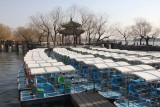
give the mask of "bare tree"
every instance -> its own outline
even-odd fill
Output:
[[[152,25],[150,23],[143,19],[138,19],[137,21],[136,19],[136,24],[132,26],[132,35],[134,35],[140,37],[140,46],[141,44],[142,39],[145,39],[146,43],[146,45],[149,45],[149,39],[151,39]]]
[[[8,26],[1,24],[0,25],[0,40],[7,40],[12,38],[12,35],[11,28],[8,27]]]
[[[89,8],[83,7],[79,9],[80,18],[81,22],[82,28],[86,28],[84,27],[88,24],[87,23],[91,17],[92,15],[93,17],[93,13],[88,9]]]
[[[66,13],[68,14],[66,15],[70,17],[68,18],[73,18],[74,20],[78,18],[79,16],[79,6],[74,4],[75,5],[71,5],[68,9]],[[67,18],[67,17],[66,16],[66,18]]]
[[[131,28],[130,27],[126,27],[123,29],[117,28],[117,32],[122,36],[125,41],[125,45],[127,45],[128,41],[127,43],[127,39],[131,37],[132,36],[131,33]]]
[[[101,15],[100,17],[97,17],[96,24],[96,36],[98,36],[97,41],[96,39],[97,44],[98,42],[106,38],[108,37],[106,37],[104,38],[103,36],[103,39],[101,37],[105,34],[106,30],[106,26],[108,19],[104,16]]]
[[[154,29],[152,35],[151,33],[151,38],[153,41],[153,46],[156,44],[154,44],[156,39],[159,35],[160,33],[160,29],[156,28],[155,31]]]
[[[104,35],[100,40],[103,41],[105,39],[109,40],[110,38],[115,36],[116,32],[115,27],[113,26],[110,26],[106,27],[106,29]]]
[[[94,33],[96,27],[95,16],[93,12],[92,14],[92,10],[91,12],[88,8],[85,7],[83,7],[79,9],[80,16],[82,28],[83,29],[86,31],[86,41],[88,38],[88,43],[91,44],[91,40],[93,36],[92,34]]]
[[[53,26],[54,38],[54,47],[57,39],[58,30],[60,29],[60,26],[63,21],[64,15],[62,9],[60,7],[56,7],[58,8],[53,9],[50,14],[51,18],[51,21]]]
[[[33,40],[34,39],[34,35],[33,37],[34,33],[33,30],[29,28],[22,27],[18,27],[16,31],[15,35],[17,39],[17,40],[24,41],[25,41],[26,45],[27,44]]]
[[[49,21],[49,17],[47,15],[39,14],[41,15],[33,16],[31,18],[32,23],[36,25],[39,30],[45,35],[46,35],[47,39],[47,47],[49,47],[49,37],[51,37],[52,38],[52,42],[53,40],[52,34],[51,36],[52,31],[52,27],[50,22]]]
[[[88,39],[88,43],[91,44],[91,41],[95,35],[96,27],[96,23],[93,15],[90,15],[90,19],[87,21],[86,30],[87,35]]]
[[[42,41],[42,39],[45,35],[44,36],[44,32],[42,32],[37,28],[38,27],[32,24],[31,24],[29,25],[30,29],[32,29],[34,34],[33,35],[35,39],[35,41],[37,41],[40,45]]]

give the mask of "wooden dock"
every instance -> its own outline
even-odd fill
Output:
[[[71,100],[74,106],[75,107],[117,107],[111,103],[106,99],[100,95],[96,92],[94,93],[95,92],[87,91],[89,92],[85,92],[73,94],[71,96]]]

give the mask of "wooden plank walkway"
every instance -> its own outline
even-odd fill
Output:
[[[111,103],[106,99],[100,95],[96,92],[97,93],[94,93],[90,91],[86,92],[84,92],[75,94],[71,94],[71,100],[74,106],[77,107],[117,107]]]

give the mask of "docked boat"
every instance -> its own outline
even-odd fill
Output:
[[[59,98],[65,96],[69,94],[83,92],[84,90],[82,82],[77,81],[77,78],[80,78],[77,71],[74,67],[70,65],[66,65],[63,63],[49,57],[44,53],[44,49],[33,49],[35,50],[31,50],[25,55],[24,59],[24,63],[17,75],[17,81],[19,93],[19,95],[21,103],[36,101],[55,98],[53,99]]]
[[[134,78],[129,81],[128,88],[128,96],[126,98],[120,99],[114,102],[115,105],[119,107],[159,107],[160,105],[160,76],[160,72],[156,70],[149,70],[151,71],[138,72],[134,72],[132,75]]]

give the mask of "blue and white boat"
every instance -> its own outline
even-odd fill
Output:
[[[156,70],[151,70],[149,71],[139,72],[135,72],[132,74],[133,78],[133,79],[130,80],[128,84],[128,96],[126,98],[120,99],[114,102],[115,105],[119,107],[159,107],[160,105],[160,81],[160,72]]]
[[[21,102],[25,102],[29,101],[42,99],[55,97],[58,96],[62,96],[68,94],[81,92],[86,90],[81,86],[83,85],[74,82],[76,75],[76,71],[73,67],[69,65],[64,65],[66,66],[51,67],[37,68],[33,68],[30,70],[30,74],[28,78],[29,82],[30,81],[29,85],[31,86],[31,90],[25,90],[20,92],[20,100]]]
[[[105,98],[114,100],[126,97],[128,90],[127,92],[128,88],[128,84],[127,86],[129,80],[132,79],[131,73],[139,71],[142,71],[156,69],[148,65],[136,65],[134,66],[125,66],[117,67],[113,67],[112,72],[109,79],[107,81],[106,85],[103,85],[107,87],[103,87],[104,89],[100,91],[99,90],[99,94],[100,94],[105,97]]]

